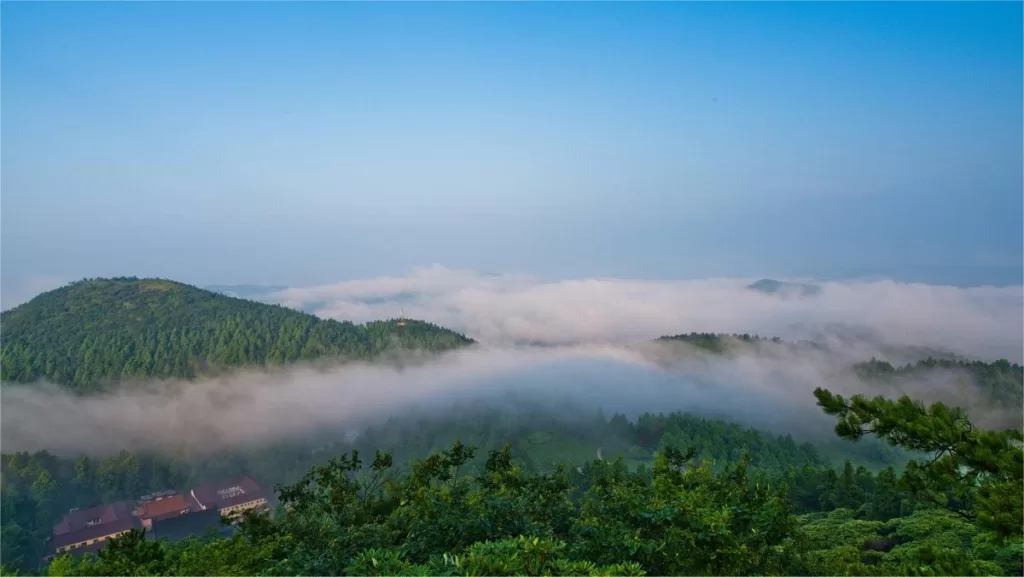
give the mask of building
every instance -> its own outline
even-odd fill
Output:
[[[197,486],[190,493],[202,511],[213,509],[220,511],[221,515],[228,518],[237,518],[246,510],[267,507],[267,501],[265,493],[253,479],[246,475],[241,475],[218,482]]]
[[[148,495],[141,498],[135,509],[135,514],[140,520],[142,526],[148,530],[152,528],[154,522],[185,515],[201,509],[190,494],[181,494],[175,491],[165,491],[154,495]]]
[[[141,523],[133,514],[132,502],[121,501],[115,503],[82,510],[72,510],[57,524],[53,527],[53,534],[51,555],[55,556],[64,553],[78,554],[97,551],[105,547],[109,540],[133,529],[141,528]]]
[[[97,551],[104,548],[109,540],[133,529],[145,529],[152,538],[166,538],[172,541],[181,540],[192,534],[203,535],[211,526],[223,534],[231,534],[232,528],[221,523],[222,518],[236,520],[245,510],[268,507],[266,495],[260,486],[248,475],[241,475],[218,482],[197,486],[189,492],[165,491],[142,496],[137,503],[123,501],[82,510],[71,510],[53,529],[52,546],[47,559],[65,553],[77,554]]]

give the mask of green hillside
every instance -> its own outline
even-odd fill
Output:
[[[895,385],[908,381],[935,378],[935,372],[940,371],[955,375],[965,388],[970,388],[995,406],[1017,408],[1024,402],[1024,367],[1004,359],[989,361],[959,359],[938,351],[916,347],[882,346],[881,351],[897,356],[918,357],[916,361],[899,366],[876,358],[854,364],[849,367],[864,383],[878,385]],[[693,333],[659,337],[654,342],[665,345],[684,344],[688,348],[671,348],[656,360],[666,364],[692,356],[698,351],[707,354],[768,354],[764,346],[778,346],[788,353],[797,355],[814,350],[829,350],[827,345],[811,341],[792,342],[746,334]]]
[[[1019,575],[1024,564],[1020,430],[990,431],[976,426],[958,408],[877,397],[845,399],[818,389],[818,406],[836,418],[836,436],[799,444],[792,438],[679,412],[637,416],[569,414],[567,407],[461,407],[443,416],[412,411],[364,429],[353,439],[329,436],[191,455],[184,451],[58,456],[45,452],[0,454],[0,576],[14,570],[51,575],[393,574],[398,575],[625,575],[704,574]],[[190,377],[248,365],[272,365],[315,359],[379,359],[404,348],[438,352],[473,343],[469,338],[428,323],[383,321],[359,325],[322,319],[290,309],[238,299],[166,280],[124,278],[82,281],[45,294],[0,316],[0,364],[4,381],[51,380],[81,392],[97,391],[107,383],[139,377]],[[257,477],[281,505],[272,517],[248,517],[233,537],[154,542],[136,531],[116,539],[98,555],[64,556],[45,566],[53,524],[67,511],[168,489],[184,490],[198,483],[244,473]],[[875,360],[852,367],[867,382],[917,377],[936,367],[970,372],[989,395],[1011,404],[1022,377],[1019,364],[928,361],[902,368]],[[722,354],[764,343],[758,337],[694,334],[663,338]],[[832,439],[849,447],[831,460]],[[915,459],[891,463],[892,450]],[[878,470],[857,463],[872,454]]]
[[[984,396],[997,406],[1006,407],[1020,407],[1024,400],[1024,366],[1003,359],[989,363],[977,361],[968,361],[927,358],[916,363],[903,366],[895,366],[887,362],[875,359],[855,365],[855,370],[862,379],[883,382],[890,382],[917,377],[926,378],[931,371],[956,371],[970,378]]]
[[[595,415],[573,427],[560,426],[549,414],[522,411],[515,419],[484,413],[430,423],[412,414],[367,431],[351,446],[340,440],[310,452],[299,445],[267,447],[252,454],[234,451],[201,460],[123,452],[103,458],[62,459],[46,452],[6,454],[0,457],[0,574],[84,575],[1021,575],[1024,563],[1021,520],[1024,464],[1019,431],[990,431],[974,426],[959,409],[938,404],[927,407],[908,398],[841,398],[821,388],[814,392],[824,413],[835,416],[837,437],[853,442],[870,433],[900,448],[923,450],[926,456],[898,471],[890,467],[876,473],[847,461],[835,469],[813,447],[781,437],[680,413],[628,417]],[[196,482],[247,473],[274,488],[278,504],[272,516],[247,516],[232,537],[209,536],[174,542],[135,531],[117,538],[96,555],[76,552],[47,564],[39,559],[51,550],[50,527],[69,507],[88,507],[167,488],[186,490]],[[629,444],[648,457],[631,468]]]
[[[4,382],[27,382],[44,379],[84,392],[96,390],[106,384],[130,378],[153,377],[191,378],[222,369],[250,365],[270,365],[325,358],[372,359],[386,351],[401,348],[441,351],[471,344],[472,339],[429,323],[408,320],[402,327],[396,321],[380,321],[362,325],[323,319],[283,307],[238,299],[164,279],[115,278],[83,280],[38,296],[27,303],[0,314],[0,376]]]

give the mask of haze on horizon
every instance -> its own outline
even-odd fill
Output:
[[[0,298],[3,309],[79,277],[156,275],[199,285],[257,283],[303,287],[398,275],[436,262],[453,269],[531,275],[543,279],[847,278],[867,276],[950,285],[1021,285],[1023,277],[1022,4],[1008,3],[5,3],[0,37],[2,192],[0,199]]]

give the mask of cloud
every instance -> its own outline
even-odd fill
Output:
[[[860,339],[870,338],[892,344],[931,347],[965,355],[1021,361],[1024,344],[1024,294],[1021,286],[965,288],[889,281],[834,281],[813,283],[819,290],[767,294],[747,287],[758,279],[717,279],[670,281],[600,278],[547,281],[524,275],[485,275],[437,266],[415,269],[405,277],[384,277],[302,288],[291,288],[271,295],[268,299],[322,316],[359,322],[403,315],[426,320],[464,332],[483,343],[502,344],[531,342],[553,344],[624,343],[684,332],[754,333],[791,339],[821,338],[825,334],[856,333]]]
[[[378,278],[281,291],[268,298],[296,308],[315,308],[320,315],[359,321],[406,315],[465,331],[482,344],[436,357],[404,357],[402,365],[357,363],[331,368],[303,364],[266,372],[241,372],[216,379],[187,382],[126,383],[120,390],[100,396],[79,397],[51,384],[5,385],[2,389],[0,436],[3,451],[45,449],[58,454],[107,454],[125,448],[206,452],[354,430],[404,410],[451,419],[454,403],[475,399],[506,407],[514,398],[547,404],[564,402],[634,415],[644,412],[688,411],[811,439],[832,439],[831,422],[816,406],[811,391],[820,385],[843,394],[901,394],[963,406],[982,427],[1020,426],[1020,410],[992,407],[967,376],[956,371],[938,371],[884,385],[859,379],[850,366],[874,356],[902,363],[923,352],[888,345],[915,345],[1019,361],[1021,354],[1022,300],[1020,287],[961,288],[881,281],[812,283],[821,290],[779,290],[769,294],[748,288],[755,279],[672,281],[597,279],[546,281],[528,276],[479,274],[436,266],[412,271],[407,277]],[[765,342],[723,355],[710,355],[676,342],[650,343],[650,337],[689,331],[755,333],[792,340],[813,337],[830,345],[824,348]],[[523,346],[527,342],[547,343],[548,347]]]
[[[239,372],[226,377],[192,382],[169,381],[125,384],[118,391],[83,398],[51,384],[11,385],[3,386],[0,431],[4,451],[45,449],[55,453],[99,453],[150,448],[186,448],[199,451],[276,441],[314,433],[321,428],[355,428],[374,417],[413,407],[427,408],[458,399],[514,389],[529,391],[531,384],[543,379],[533,371],[561,362],[607,361],[621,367],[648,365],[637,353],[605,346],[567,349],[473,349],[457,351],[430,360],[414,359],[411,365],[401,369],[393,365],[356,363],[323,371],[310,366],[293,366],[270,372]]]
[[[815,440],[832,439],[832,421],[815,406],[812,390],[819,385],[844,394],[858,393],[895,395],[912,391],[920,399],[952,401],[966,407],[974,420],[984,426],[1019,425],[1020,414],[990,407],[974,387],[950,371],[884,385],[862,382],[850,369],[850,352],[804,349],[769,342],[731,355],[710,355],[677,343],[646,343],[636,347],[597,345],[562,347],[473,347],[429,359],[419,358],[401,368],[392,365],[355,363],[325,370],[309,366],[294,366],[271,372],[242,372],[221,378],[190,382],[128,383],[120,391],[82,398],[53,385],[4,386],[2,392],[0,431],[3,452],[45,450],[58,454],[111,454],[123,449],[207,453],[226,448],[243,448],[355,431],[393,415],[415,411],[416,417],[459,421],[468,400],[473,406],[512,409],[525,402],[548,407],[573,405],[584,411],[601,407],[606,413],[621,412],[633,417],[644,412],[686,411]],[[573,414],[566,410],[559,418],[573,420]]]

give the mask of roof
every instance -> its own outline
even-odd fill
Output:
[[[202,485],[195,487],[191,493],[201,507],[208,509],[219,509],[248,502],[262,498],[265,498],[265,494],[258,484],[248,475],[240,475],[216,482]]]
[[[151,531],[147,533],[147,537],[153,539],[166,539],[172,543],[186,539],[191,535],[203,536],[209,528],[215,528],[220,535],[229,536],[235,531],[232,526],[222,524],[220,511],[212,508],[204,511],[195,512],[168,518],[164,520],[154,521]]]
[[[140,504],[139,509],[141,519],[151,519],[155,521],[169,517],[182,515],[182,511],[197,511],[200,509],[193,498],[189,495],[176,494],[172,496],[149,501]]]
[[[87,527],[90,521],[97,520],[102,524],[132,517],[132,504],[127,501],[120,501],[114,503],[70,512],[57,524],[53,528],[54,536],[81,530]]]
[[[77,530],[56,535],[53,538],[52,546],[54,550],[61,547],[99,537],[113,534],[135,528],[140,528],[140,524],[137,518],[129,516],[128,518],[94,525]]]

